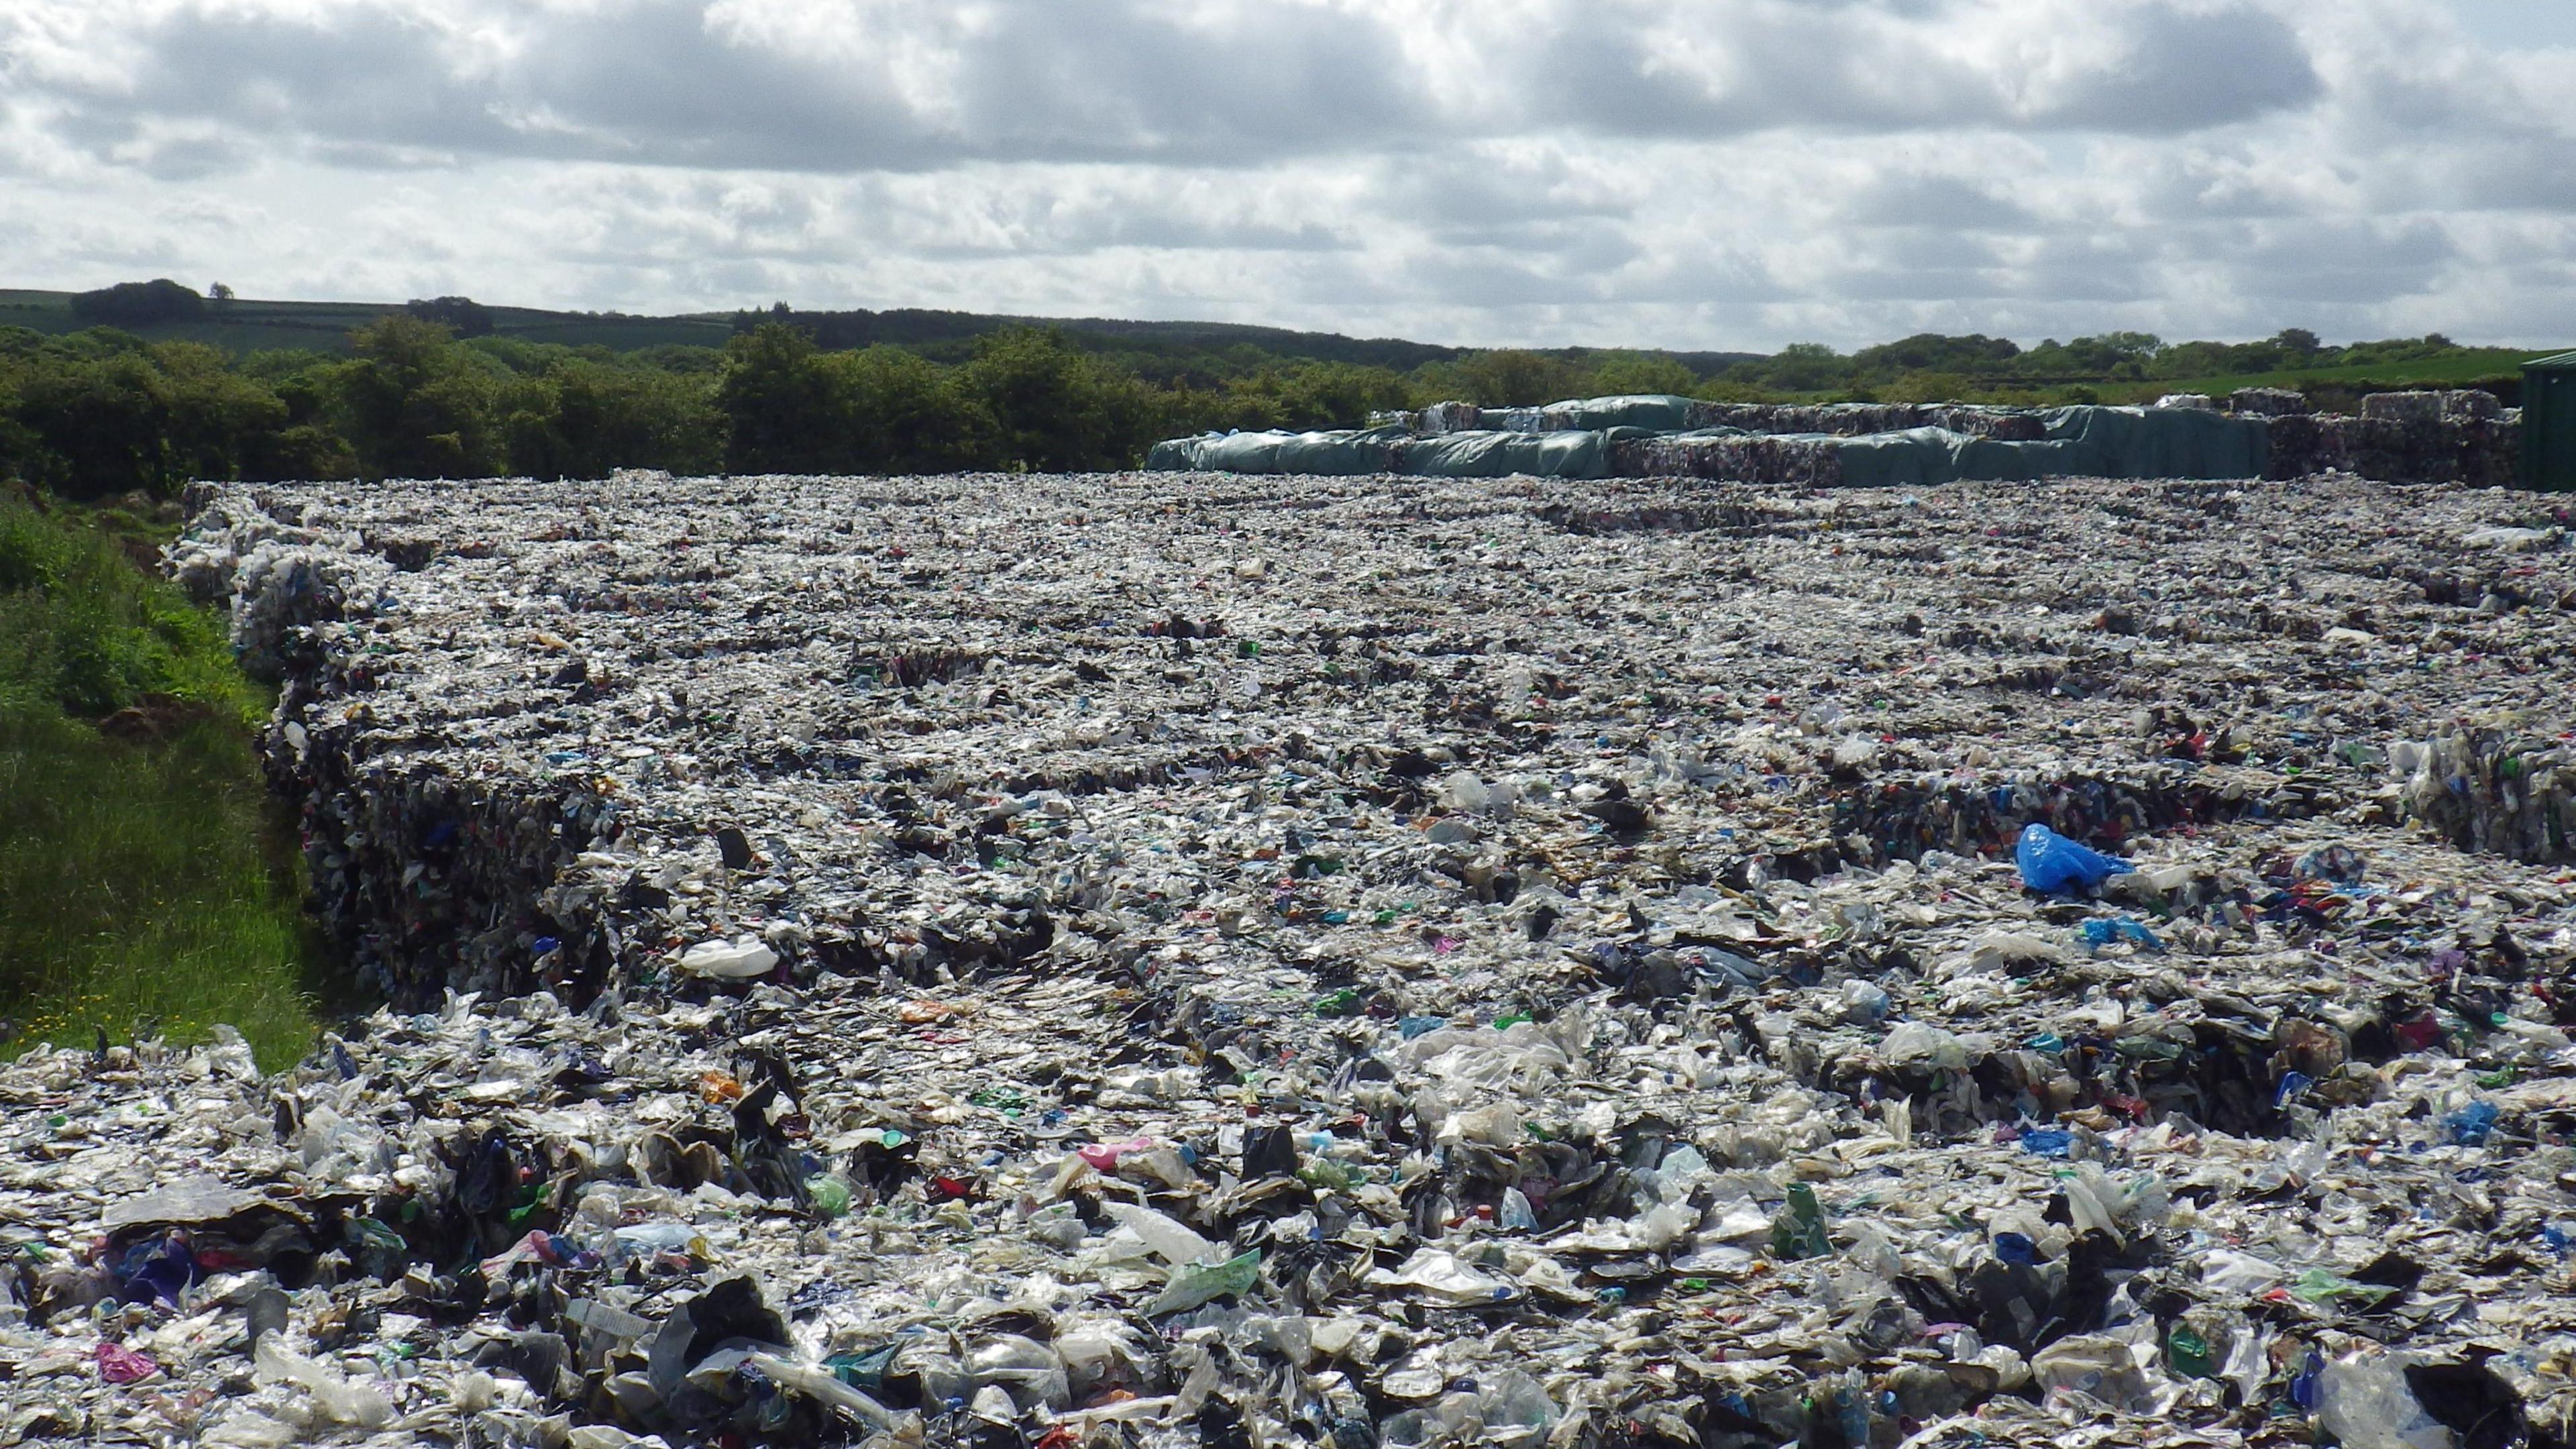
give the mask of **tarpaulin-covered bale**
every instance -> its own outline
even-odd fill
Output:
[[[2114,478],[2253,479],[2262,477],[2268,450],[2268,432],[2262,420],[2233,418],[2198,410],[2085,406],[2058,409],[2047,414],[2047,438],[2071,445],[2065,454],[2066,474]]]
[[[1985,407],[1945,405],[1924,409],[1921,424],[1998,441],[2038,441],[2046,436],[2046,419],[2036,411]]]
[[[1354,432],[1304,432],[1282,441],[1276,457],[1280,472],[1336,476],[1356,476],[1391,471],[1397,447],[1408,439],[1404,429],[1388,427]]]
[[[1150,449],[1147,464],[1149,469],[1176,471],[1223,471],[1256,474],[1276,473],[1278,446],[1292,434],[1274,431],[1216,434],[1162,441]]]
[[[1626,427],[1666,432],[1687,430],[1706,424],[1713,405],[1674,395],[1627,395],[1562,401],[1540,405],[1480,407],[1462,403],[1436,404],[1411,417],[1416,431],[1433,436],[1472,431],[1535,433],[1605,430]]]
[[[1213,445],[1226,440],[1229,435],[1212,433],[1180,438],[1168,439],[1155,443],[1148,451],[1145,466],[1149,471],[1213,471],[1219,466],[1211,461]]]
[[[2299,416],[2305,401],[2294,394],[2247,390],[2225,415],[2208,406],[2070,407],[2042,411],[1944,404],[1719,405],[1668,395],[1612,397],[1502,410],[1446,403],[1365,432],[1215,434],[1158,444],[1147,461],[1150,469],[1351,476],[1379,472],[1458,477],[1682,476],[1760,483],[1923,485],[1960,479],[2015,481],[2074,476],[2203,480],[2293,478],[2346,468],[2377,480],[2503,485],[2517,477],[2520,419],[2487,393],[2470,391],[2384,395],[2368,400],[2365,417]],[[1806,440],[1784,451],[1751,447],[1742,435]],[[1822,459],[1820,439],[1851,444],[1849,461]]]
[[[1148,455],[1147,468],[1158,471],[1220,471],[1250,474],[1292,474],[1326,476],[1354,476],[1392,471],[1394,448],[1410,435],[1402,428],[1391,427],[1360,431],[1250,432],[1171,440],[1156,444]]]
[[[1606,432],[1590,431],[1535,434],[1508,432],[1478,432],[1408,440],[1397,446],[1392,471],[1406,475],[1466,478],[1522,474],[1541,477],[1590,479],[1609,476],[1614,434]]]
[[[1994,481],[2033,481],[2081,474],[2090,460],[2078,443],[2060,440],[2008,440],[1952,434],[1959,441],[1953,445],[1955,478],[1965,480]]]
[[[1837,456],[1840,481],[1849,486],[1880,487],[1927,487],[1949,483],[1959,479],[1959,448],[1969,440],[1965,436],[1931,427],[1832,439],[1830,445]],[[2019,445],[1997,444],[1996,448],[2008,450]]]
[[[2260,423],[2239,423],[2202,410],[2078,408],[2061,410],[2048,418],[2049,438],[2039,441],[2005,441],[1927,427],[1833,439],[1842,483],[1849,486],[1924,487],[1962,480],[2025,481],[2054,476],[2209,478],[2250,478],[2260,476],[2263,436]]]
[[[1717,425],[1764,433],[1857,436],[1927,427],[2004,440],[2037,440],[2046,436],[2044,416],[2036,411],[1960,404],[1898,404],[1844,403],[1816,405],[1742,404],[1705,404],[1704,425]]]
[[[1688,398],[1671,395],[1631,395],[1559,402],[1539,411],[1539,431],[1602,430],[1619,427],[1633,427],[1659,431],[1681,431],[1702,425],[1709,406]]]
[[[1979,436],[2035,441],[2045,435],[2043,417],[2032,410],[1961,404],[1861,403],[1803,405],[1717,403],[1666,395],[1633,396],[1565,401],[1539,406],[1481,408],[1469,403],[1440,403],[1403,417],[1417,433],[1433,436],[1472,431],[1541,432],[1635,426],[1666,432],[1695,432],[1717,427],[1774,435],[1810,434],[1853,436],[1931,426]]]

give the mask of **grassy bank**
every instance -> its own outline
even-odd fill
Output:
[[[0,497],[0,805],[10,824],[0,835],[0,1010],[13,1024],[8,1050],[41,1041],[81,1044],[156,1032],[187,1040],[220,1021],[240,1028],[269,1067],[293,1060],[313,1039],[318,952],[301,911],[300,861],[263,788],[249,743],[266,701],[233,666],[219,620],[142,570],[98,517]]]

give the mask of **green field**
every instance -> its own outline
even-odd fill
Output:
[[[495,335],[533,342],[577,347],[599,345],[623,352],[667,344],[722,348],[733,333],[729,316],[689,316],[655,317],[553,313],[521,308],[494,308]]]
[[[208,344],[232,353],[298,349],[347,354],[352,330],[403,308],[397,304],[289,302],[241,299],[208,303],[204,319],[150,324],[128,329],[153,341],[182,340]],[[649,317],[553,312],[521,308],[494,308],[495,336],[571,346],[603,345],[619,352],[666,344],[721,347],[733,331],[729,317]],[[48,335],[66,335],[88,326],[71,313],[69,293],[0,289],[0,326],[17,326]]]

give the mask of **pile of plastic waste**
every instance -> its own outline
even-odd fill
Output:
[[[1197,477],[613,480],[209,489],[173,570],[233,603],[241,645],[283,681],[269,764],[302,802],[315,886],[334,934],[393,1001],[273,1078],[233,1039],[190,1050],[106,1038],[0,1067],[1,1438],[166,1444],[1670,1445],[2323,1442],[2368,1449],[2492,1449],[2576,1433],[2576,858],[2567,845],[2576,573],[2566,519],[2535,497],[2324,482],[2292,489],[2117,482],[1828,495],[1641,483]]]

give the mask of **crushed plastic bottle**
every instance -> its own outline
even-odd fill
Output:
[[[380,1389],[354,1381],[314,1360],[286,1350],[273,1335],[262,1340],[253,1357],[260,1379],[294,1384],[309,1393],[313,1410],[331,1423],[374,1431],[385,1428],[394,1416],[393,1404]]]
[[[2319,1425],[2339,1439],[2347,1449],[2454,1449],[2457,1441],[2450,1428],[2429,1416],[2408,1385],[2406,1371],[2413,1358],[2402,1354],[2360,1352],[2335,1359],[2324,1366],[2317,1380],[2315,1411]]]

